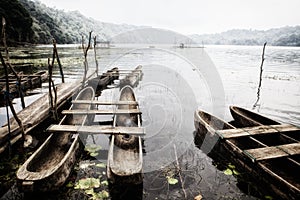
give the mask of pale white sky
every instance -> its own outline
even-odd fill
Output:
[[[151,26],[155,28],[165,28],[185,34],[191,34],[216,33],[236,28],[241,29],[254,29],[263,30],[285,26],[291,26],[300,25],[300,0],[39,0],[48,6],[67,11],[76,10],[80,11],[84,15],[105,22],[121,24],[123,23],[135,25],[142,25]]]

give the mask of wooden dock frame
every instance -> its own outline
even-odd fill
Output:
[[[48,93],[45,94],[30,105],[25,108],[18,113],[17,114],[22,122],[24,130],[24,134],[28,134],[31,131],[41,123],[45,121],[50,115],[50,109]],[[4,124],[0,129],[0,154],[6,150],[10,141],[11,146],[12,145],[22,138],[21,132],[21,128],[13,117],[10,120],[10,126],[11,128],[9,133],[7,124]],[[82,88],[82,79],[74,82],[68,83],[62,83],[57,86],[57,105],[59,109],[64,106],[72,97],[76,93]],[[87,76],[86,83],[93,75],[94,77],[95,72],[93,72]]]
[[[85,126],[62,125],[52,125],[46,130],[51,133],[69,132],[83,134],[119,134],[136,135],[141,136],[145,135],[145,129],[141,127],[119,127],[95,125]],[[112,109],[100,110],[96,109],[94,110],[63,110],[62,113],[64,115],[111,115],[132,114],[141,114],[141,111],[138,109]],[[71,102],[74,104],[80,104],[103,105],[138,105],[138,102],[134,101],[119,101],[115,102],[103,101],[95,101],[97,100],[91,101],[77,100]]]

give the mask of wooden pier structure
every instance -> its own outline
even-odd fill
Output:
[[[45,82],[48,78],[48,72],[46,71],[42,71],[29,75],[25,75],[27,74],[21,75],[22,76],[21,83],[18,83],[16,78],[15,76],[10,74],[8,77],[9,85],[10,97],[11,99],[19,97],[19,93],[18,86],[19,85],[23,93],[30,89],[33,89],[41,87],[43,82]],[[5,105],[6,83],[6,79],[4,76],[0,77],[0,105]]]
[[[95,125],[94,118],[97,115],[112,115],[113,119],[123,119],[132,120],[138,117],[141,121],[141,111],[139,110],[138,103],[135,99],[123,99],[129,95],[122,91],[127,90],[131,86],[124,86],[121,90],[122,97],[117,101],[101,101],[95,100],[95,92],[93,87],[89,86],[81,90],[76,99],[72,101],[72,104],[69,110],[64,110],[60,113],[64,116],[62,120],[59,124],[50,125],[46,131],[50,133],[49,137],[41,146],[24,164],[19,170],[17,174],[19,183],[18,185],[21,190],[33,192],[38,191],[51,191],[57,189],[63,184],[71,170],[71,168],[77,160],[75,150],[79,144],[78,135],[105,134],[110,134],[114,139],[114,136],[124,138],[127,143],[129,137],[139,138],[139,145],[135,147],[139,149],[138,163],[140,167],[138,171],[140,172],[142,165],[142,144],[140,136],[145,135],[145,131],[140,122],[133,126],[122,126],[114,121],[111,126],[103,125]],[[62,94],[68,89],[68,94],[63,94],[67,96],[75,90],[80,89],[81,84],[74,83],[72,91],[67,86],[65,90],[59,90]],[[115,107],[115,109],[101,109],[100,111],[96,105],[109,105]],[[128,164],[132,163],[136,156],[130,157],[134,154],[130,150]],[[83,94],[88,93],[82,91],[92,91],[92,95],[86,96],[94,99],[85,99]],[[121,157],[125,159],[122,163],[126,163],[126,156],[128,149],[124,149]],[[66,144],[72,144],[67,153],[59,149],[65,149]],[[37,169],[33,168],[35,162],[40,162]],[[128,166],[124,168],[123,164],[119,170],[127,170]],[[56,166],[58,162],[60,167],[58,171]],[[109,156],[111,162],[115,161]],[[77,138],[72,140],[70,136]],[[136,164],[130,167],[136,168]],[[51,155],[59,151],[56,155]],[[61,173],[62,178],[59,178],[60,174]],[[58,155],[61,159],[57,159]],[[129,172],[128,176],[132,175]],[[52,141],[50,146],[50,140]]]
[[[47,93],[41,97],[18,113],[17,114],[23,125],[24,135],[28,134],[32,130],[51,116],[51,109],[49,98],[49,94]],[[22,138],[22,128],[18,124],[16,120],[12,116],[9,120],[9,128],[7,123],[0,128],[0,153],[6,150],[9,145],[15,144],[18,140]],[[74,82],[68,83],[62,83],[57,86],[57,108],[59,109],[72,99],[73,95],[77,93],[82,87],[82,82],[83,81],[79,80]],[[101,81],[102,79],[98,80],[102,83],[100,84],[106,85],[110,84],[119,77],[110,75],[108,71],[104,73],[103,77],[107,81]],[[109,77],[108,79],[105,77]]]

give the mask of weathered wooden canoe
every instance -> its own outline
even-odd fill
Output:
[[[22,110],[17,114],[19,119],[22,121],[24,132],[26,134],[33,130],[37,126],[48,118],[50,114],[51,109],[49,103],[49,94],[45,94],[34,102]],[[19,126],[16,120],[12,117],[9,121],[10,127],[10,133],[8,128],[8,124],[3,125],[0,129],[0,153],[6,150],[8,146],[8,142],[10,139],[10,144],[12,145],[18,141],[22,137],[21,130],[22,130]],[[74,93],[78,92],[79,88],[82,86],[80,81],[69,83],[62,83],[57,86],[57,107],[60,108],[72,97]]]
[[[142,70],[142,66],[140,65],[135,68],[135,69],[131,71],[131,73],[126,76],[122,79],[120,81],[120,88],[124,87],[124,86],[128,85],[132,87],[136,87],[138,84],[140,80],[141,82],[143,75]]]
[[[136,136],[125,134],[118,134],[111,136],[110,146],[108,155],[107,170],[107,174],[108,178],[111,183],[121,183],[119,182],[138,184],[142,182],[142,168],[143,162],[142,141],[140,136]],[[113,121],[113,127],[141,127],[141,118],[140,114],[132,113],[134,114],[125,114],[115,115]],[[130,86],[126,86],[122,88],[120,95],[120,101],[136,101],[135,96],[133,90]],[[118,105],[117,109],[127,110],[134,109],[138,109],[138,105]]]
[[[264,125],[273,125],[280,124],[280,123],[276,121],[262,115],[253,112],[244,108],[239,107],[235,106],[230,106],[230,110],[231,114],[238,126],[246,127]]]
[[[79,134],[72,134],[68,132],[61,133],[52,133],[46,140],[29,158],[19,169],[17,172],[17,182],[19,189],[26,192],[47,191],[57,190],[61,186],[62,186],[68,177],[76,161],[76,158],[80,150]],[[60,124],[83,125],[90,123],[88,119],[87,115],[67,115],[61,120]],[[94,89],[90,87],[85,88],[77,95],[76,100],[93,100],[95,95]],[[92,105],[86,104],[75,104],[69,109],[90,109]]]
[[[257,165],[258,171],[263,174],[264,177],[271,182],[272,189],[280,198],[293,199],[300,199],[300,177],[299,173],[300,169],[300,129],[294,126],[286,124],[281,124],[278,122],[262,115],[240,107],[235,106],[231,106],[230,111],[238,126],[244,128],[243,132],[251,135],[252,136],[247,135],[238,137],[238,133],[234,133],[237,137],[230,140],[234,148],[239,148],[244,154],[251,158]],[[254,138],[251,140],[248,138]]]
[[[20,86],[23,92],[25,92],[29,89],[33,89],[41,87],[43,82],[45,82],[48,78],[48,71],[40,71],[31,75],[23,75],[21,81]],[[14,98],[19,97],[19,93],[17,85],[17,80],[13,75],[9,75],[9,84],[10,98]],[[6,91],[6,81],[5,77],[1,77],[0,80],[0,105],[5,105],[5,97],[4,95]]]
[[[106,86],[110,84],[113,82],[113,81],[119,78],[119,71],[117,67],[116,67],[112,69],[107,71],[107,72],[100,75],[95,78],[88,80],[88,85],[94,88],[95,90],[96,95],[98,95],[99,96],[102,90],[108,87]]]
[[[299,163],[300,159],[299,155],[300,149],[300,145],[295,140],[299,135],[299,128],[291,125],[282,125],[277,123],[274,125],[262,125],[263,121],[267,123],[274,123],[274,121],[265,117],[259,115],[250,111],[251,116],[246,109],[235,109],[235,115],[237,110],[243,111],[243,120],[238,116],[241,114],[236,115],[237,119],[244,122],[244,124],[237,122],[235,124],[242,128],[235,128],[223,121],[202,111],[195,112],[195,126],[199,135],[203,138],[207,139],[207,133],[220,139],[216,146],[218,147],[213,149],[215,151],[212,155],[222,154],[228,161],[233,163],[246,171],[257,183],[261,185],[262,190],[269,192],[266,194],[274,194],[279,199],[299,199],[300,195],[300,186]],[[261,119],[259,126],[249,127],[250,122],[254,126],[254,120]],[[283,131],[288,137],[281,135]]]
[[[232,126],[232,125],[209,113],[201,110],[197,110],[194,114],[194,123],[196,130],[197,137],[194,139],[199,139],[201,144],[201,150],[208,154],[218,143],[219,141],[219,137],[215,132],[219,130],[233,129],[236,128]]]

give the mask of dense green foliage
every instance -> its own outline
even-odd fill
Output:
[[[18,0],[0,0],[0,11],[1,23],[2,21],[2,17],[4,17],[6,21],[6,30],[7,40],[8,44],[20,44],[26,42],[32,42],[33,37],[32,24],[33,22],[31,17],[27,10],[20,4]],[[2,31],[2,22],[0,27],[1,33]]]

